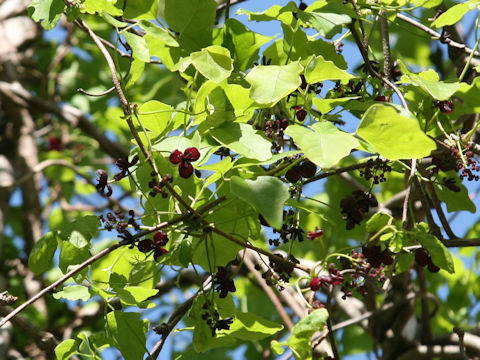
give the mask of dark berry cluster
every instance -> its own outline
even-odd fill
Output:
[[[344,282],[344,277],[340,270],[336,266],[335,264],[331,263],[328,267],[328,275],[320,275],[322,276],[312,278],[309,285],[311,290],[315,291],[319,290],[322,286],[328,286],[330,285],[335,286],[340,285]]]
[[[152,253],[156,262],[168,251],[164,247],[169,241],[168,237],[163,231],[159,231],[154,234],[153,240],[148,238],[145,239],[138,242],[137,245],[138,250],[143,253]]]
[[[233,321],[233,317],[228,317],[221,320],[218,311],[211,306],[210,302],[206,302],[201,308],[205,310],[202,314],[202,319],[206,321],[207,325],[211,328],[212,332],[212,336],[215,336],[217,330],[229,330],[230,326]]]
[[[381,264],[389,265],[393,264],[393,258],[388,250],[382,251],[379,246],[374,246],[368,247],[364,246],[361,253],[354,249],[349,256],[354,260],[351,261],[343,257],[339,259],[343,270],[349,270],[348,276],[348,280],[344,281],[341,289],[344,294],[341,298],[345,299],[353,295],[353,291],[357,291],[362,295],[367,295],[367,288],[364,279],[368,277],[369,279],[377,281],[381,283],[386,280],[384,269],[386,268]]]
[[[452,113],[454,109],[454,105],[452,101],[448,100],[440,101],[436,100],[434,103],[434,105],[440,109],[440,111],[446,114],[448,114]]]
[[[179,171],[180,176],[184,178],[188,178],[194,173],[194,169],[191,163],[192,162],[196,161],[200,158],[200,154],[197,148],[191,147],[186,149],[183,153],[177,149],[173,151],[170,155],[169,159],[172,164],[178,165]]]
[[[386,96],[384,95],[379,95],[374,98],[375,101],[386,102],[387,100]]]
[[[128,211],[129,218],[126,220],[125,215],[121,210],[116,210],[115,214],[109,211],[105,216],[100,214],[99,219],[102,223],[104,227],[107,231],[111,231],[115,228],[119,233],[124,233],[129,225],[133,227],[137,232],[140,228],[139,224],[134,219],[135,214],[133,210]]]
[[[378,158],[374,160],[370,158],[366,163],[364,168],[360,171],[360,176],[364,177],[368,181],[373,178],[373,184],[378,184],[386,181],[385,174],[392,171],[392,167],[388,165],[388,161]]]
[[[283,282],[288,282],[295,266],[299,261],[292,255],[288,257],[289,262],[283,262],[272,260],[270,257],[269,264],[270,268],[266,271],[262,273],[262,277],[265,281],[268,286],[273,286],[277,285],[279,291],[283,290],[283,286],[278,283]],[[261,270],[261,266],[255,265],[256,270]],[[276,253],[275,255],[281,258],[285,258],[280,254]]]
[[[359,225],[370,208],[378,206],[378,203],[374,195],[368,192],[364,192],[360,190],[355,190],[352,194],[348,196],[341,200],[340,204],[341,210],[342,208],[343,219],[346,220],[346,229],[349,230],[353,229],[355,225]]]
[[[269,120],[265,122],[265,135],[270,138],[277,137],[283,137],[284,135],[284,130],[288,127],[289,123],[288,119],[283,118],[281,119],[276,119],[273,121]]]
[[[283,217],[284,221],[280,230],[273,229],[273,233],[279,234],[279,238],[273,239],[269,239],[269,244],[272,246],[278,246],[282,243],[280,242],[287,243],[291,240],[297,240],[301,243],[304,239],[303,235],[305,230],[295,225],[296,221],[294,216],[295,212],[291,208],[288,212],[284,211]],[[267,224],[266,222],[262,223],[262,219],[264,221],[263,217],[259,219],[263,225]]]
[[[173,179],[172,175],[171,174],[167,174],[163,177],[161,181],[158,181],[156,172],[155,171],[151,173],[152,179],[149,183],[148,186],[152,189],[149,193],[150,196],[155,197],[159,192],[163,198],[169,197],[168,196],[168,195],[163,188],[167,182],[171,183]]]
[[[465,178],[469,181],[473,181],[473,180],[477,181],[480,179],[479,175],[474,175],[473,171],[474,172],[480,172],[480,167],[474,158],[474,154],[468,145],[465,148],[465,152],[463,155],[465,162],[463,160],[459,149],[455,147],[451,148],[452,157],[454,157],[456,161],[456,170],[460,172],[460,179],[465,179]]]
[[[213,278],[213,285],[216,286],[214,290],[220,292],[219,297],[221,298],[225,298],[229,292],[235,292],[236,288],[233,280],[225,267],[219,266],[217,272]]]
[[[393,258],[391,252],[387,249],[382,250],[379,245],[374,245],[372,246],[363,246],[362,251],[364,258],[370,263],[372,267],[377,268],[381,266],[382,264],[387,265],[393,265]]]
[[[286,172],[285,177],[290,183],[294,183],[298,182],[302,178],[310,178],[315,175],[317,170],[317,166],[312,162],[308,160],[305,160],[294,166]]]
[[[436,273],[441,269],[433,263],[430,254],[426,252],[423,248],[422,248],[415,250],[415,263],[419,266],[423,267],[427,266],[428,270],[433,273]]]
[[[115,163],[117,167],[119,167],[120,171],[114,175],[114,180],[117,181],[121,180],[123,178],[127,175],[129,167],[133,166],[137,163],[139,159],[138,155],[135,155],[131,161],[128,161],[128,158],[119,158]]]

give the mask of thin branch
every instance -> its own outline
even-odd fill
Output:
[[[95,94],[88,92],[82,88],[78,88],[77,91],[86,95],[94,97],[100,97],[106,95],[111,92],[115,90],[115,87],[112,87],[102,92]]]
[[[431,35],[434,39],[439,40],[441,39],[441,34],[437,32],[415,20],[401,13],[397,13],[396,18],[408,23]],[[473,53],[475,56],[480,57],[480,52],[474,51],[466,46],[467,45],[452,40],[447,38],[441,41],[445,42],[449,46],[463,50],[465,53],[469,54]]]
[[[199,292],[192,296],[186,301],[178,307],[175,310],[171,315],[167,323],[162,324],[158,327],[154,329],[157,333],[161,334],[161,339],[156,343],[151,351],[151,357],[154,359],[158,358],[168,336],[175,327],[179,321],[183,318],[192,305],[194,300],[198,296]]]
[[[12,324],[19,329],[37,344],[39,348],[47,351],[53,353],[54,349],[59,342],[54,335],[49,332],[44,331],[36,326],[23,316],[19,315],[12,320]],[[0,306],[0,316],[6,316],[15,310],[9,306]]]
[[[70,105],[65,105],[61,108],[43,99],[33,95],[19,83],[12,83],[0,81],[0,93],[6,97],[11,101],[18,106],[27,108],[32,111],[51,113],[55,115],[61,120],[69,124],[73,127],[77,127],[85,133],[97,141],[101,148],[108,154],[114,158],[127,157],[129,152],[117,143],[111,141],[99,131],[93,123],[86,118],[80,110]]]
[[[379,19],[380,31],[382,40],[383,60],[384,58],[383,67],[383,71],[387,79],[391,79],[392,67],[391,55],[389,38],[389,34],[388,23],[386,19],[387,14],[385,10],[380,11],[378,21]]]
[[[407,180],[407,186],[402,211],[402,223],[404,227],[405,228],[407,224],[407,218],[408,204],[410,197],[412,183],[415,176],[416,168],[416,161],[417,160],[413,159],[411,161],[411,165],[410,174]]]
[[[276,310],[282,319],[287,329],[291,331],[294,325],[288,314],[286,312],[283,306],[278,297],[275,293],[270,286],[267,285],[259,272],[255,268],[255,266],[251,258],[252,253],[248,252],[243,259],[245,264],[248,269],[254,276],[258,283],[266,294],[274,306]]]
[[[422,342],[427,342],[431,341],[432,337],[432,332],[431,328],[430,319],[429,303],[427,295],[428,291],[427,290],[427,283],[424,269],[416,264],[415,268],[417,275],[420,291],[421,308],[422,326]]]
[[[64,159],[47,159],[37,164],[33,167],[31,172],[25,174],[14,182],[10,184],[0,184],[0,188],[7,188],[11,189],[11,190],[27,181],[33,177],[37,173],[41,172],[47,168],[53,166],[60,166],[65,167],[70,169],[83,178],[89,183],[93,186],[95,186],[89,177],[84,174],[79,170],[77,166],[74,165],[68,161]]]
[[[386,78],[378,73],[373,67],[369,59],[367,50],[359,36],[357,31],[355,28],[354,21],[348,25],[349,30],[350,30],[359,49],[366,66],[370,74],[371,74],[383,81],[387,85],[396,93],[399,98],[402,105],[408,111],[408,106],[404,97],[396,85]]]

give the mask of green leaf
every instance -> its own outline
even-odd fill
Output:
[[[475,9],[479,2],[471,0],[466,2],[460,3],[453,6],[439,16],[431,25],[437,28],[440,28],[449,25],[453,25],[460,21],[465,14],[469,11]]]
[[[282,330],[284,325],[271,321],[249,312],[237,312],[234,321],[231,325],[229,330],[226,333],[241,340],[260,340],[272,335]]]
[[[159,290],[157,289],[150,289],[142,287],[136,286],[128,286],[124,288],[119,289],[117,293],[123,303],[129,305],[137,305],[142,302],[157,294]]]
[[[254,180],[246,180],[234,175],[231,179],[230,190],[236,196],[249,204],[259,211],[270,225],[276,229],[280,229],[283,223],[283,208],[286,200],[290,199],[290,194],[287,187],[282,181],[277,178],[269,176],[261,176]]]
[[[117,28],[121,28],[125,27],[129,25],[127,22],[120,21],[115,18],[107,12],[104,10],[102,10],[98,13],[100,13],[101,17],[111,25]],[[115,8],[115,9],[119,10],[116,8]],[[97,3],[99,2],[94,2]]]
[[[126,86],[126,89],[130,89],[143,74],[144,72],[145,66],[145,62],[142,61],[135,58],[134,58],[131,64],[130,69],[129,75]]]
[[[383,228],[384,227],[390,222],[394,219],[392,216],[386,213],[382,212],[378,212],[371,216],[366,223],[366,231],[369,232],[376,232]]]
[[[390,160],[422,158],[429,155],[431,151],[437,148],[435,142],[425,135],[421,129],[416,118],[409,112],[391,104],[373,104],[365,113],[357,130],[357,134],[365,140],[381,155]]]
[[[270,159],[272,157],[271,150],[271,142],[259,135],[257,131],[253,129],[251,125],[242,123],[231,122],[227,123],[224,123],[220,126],[209,131],[209,132],[218,142],[227,147],[236,153],[245,156],[245,157],[262,161]]]
[[[139,313],[126,313],[119,311],[112,311],[107,314],[107,331],[114,344],[122,354],[125,360],[135,360],[142,359],[145,353],[146,331],[148,330],[149,324],[148,320],[141,320]]]
[[[226,122],[232,123],[235,119],[235,110],[230,101],[226,95],[224,90],[220,87],[216,87],[207,97],[207,103],[206,108],[210,111],[206,119],[209,125],[213,127],[217,127],[223,123]]]
[[[290,125],[284,132],[293,138],[295,142],[304,153],[306,157],[317,165],[323,168],[328,168],[337,164],[340,159],[350,154],[351,150],[359,145],[359,142],[351,135],[337,129],[334,125],[328,122],[315,123],[312,127],[312,131],[305,127],[298,125]]]
[[[100,226],[100,222],[97,216],[91,215],[87,215],[89,216],[78,217],[73,221],[64,226],[61,230],[60,235],[61,240],[69,241],[75,246],[79,248],[87,246],[89,242],[98,232],[98,227]]]
[[[292,351],[297,360],[308,360],[312,359],[312,353],[311,338],[314,333],[322,329],[328,318],[328,313],[326,309],[317,309],[302,319],[293,327],[291,335],[288,341],[288,345]]]
[[[69,286],[65,286],[62,291],[57,292],[52,295],[56,299],[61,299],[61,298],[74,301],[77,300],[87,301],[91,298],[91,294],[88,287],[81,285],[73,285]]]
[[[290,25],[294,19],[293,12],[297,12],[298,8],[294,2],[290,1],[287,5],[283,7],[280,5],[274,5],[262,12],[255,12],[243,9],[239,9],[237,12],[237,15],[247,15],[250,21],[267,21],[276,20],[280,21],[284,24]]]
[[[259,104],[267,104],[272,105],[298,88],[301,84],[300,72],[302,72],[303,68],[298,61],[282,66],[278,65],[264,66],[257,66],[252,69],[245,79],[251,84],[250,97]]]
[[[137,59],[144,62],[150,62],[150,56],[149,49],[146,42],[144,38],[135,34],[126,31],[121,33],[125,36],[125,38],[132,49],[132,54],[134,59]]]
[[[184,48],[190,52],[199,50],[207,46],[211,45],[212,33],[212,27],[215,21],[217,4],[214,0],[198,0],[194,1],[188,0],[166,0],[159,3],[159,15],[163,17],[171,29],[180,34],[180,41]]]
[[[148,129],[161,136],[174,116],[180,114],[173,112],[175,111],[172,106],[168,105],[156,100],[151,100],[139,106],[138,112],[138,116],[143,126]]]
[[[463,210],[468,211],[472,213],[476,213],[476,207],[472,200],[469,196],[468,190],[466,188],[461,182],[457,182],[456,186],[460,187],[460,192],[454,192],[448,189],[447,187],[439,185],[435,185],[435,190],[437,195],[440,200],[446,204],[448,212],[462,211]],[[459,178],[455,176],[454,179]]]
[[[104,14],[110,15],[110,18],[116,20],[111,16],[121,16],[123,13],[123,11],[115,6],[116,0],[85,0],[82,4],[81,9],[80,7],[82,13],[86,13],[91,14],[100,13],[105,19]]]
[[[298,18],[306,24],[318,31],[319,35],[330,38],[337,33],[341,32],[341,25],[350,23],[352,19],[349,15],[343,14],[338,11],[326,12],[334,9],[326,9],[318,9],[313,12],[299,11],[297,14]]]
[[[149,36],[154,38],[169,46],[174,47],[178,47],[179,45],[175,38],[167,31],[151,22],[144,20],[140,20],[139,24],[146,32],[145,39]],[[148,39],[147,42],[148,44]]]
[[[336,66],[333,61],[327,61],[320,55],[311,58],[307,65],[305,69],[305,78],[307,82],[311,84],[324,81],[325,80],[348,80],[356,77],[341,69]]]
[[[422,231],[418,231],[414,233],[416,239],[429,253],[431,255],[432,261],[435,265],[453,274],[455,272],[453,259],[451,253],[443,243],[436,237],[432,234],[427,233]]]
[[[63,273],[67,272],[69,266],[80,264],[91,256],[89,249],[86,247],[79,248],[71,243],[64,241],[61,248],[59,266]]]
[[[322,114],[326,114],[337,107],[338,106],[345,106],[345,103],[350,102],[348,101],[360,99],[360,97],[356,96],[354,97],[345,97],[341,98],[325,99],[320,99],[316,97],[312,99],[312,101],[314,105]]]
[[[272,39],[272,37],[268,37],[254,32],[248,29],[246,26],[236,19],[229,18],[226,21],[220,35],[222,39],[221,45],[229,49],[234,61],[235,68],[241,71],[247,70],[258,58],[260,47]]]
[[[126,6],[124,1],[118,1],[117,4],[120,8],[121,7],[125,6],[123,13],[124,18],[129,19],[139,20],[144,19],[148,20],[152,19],[156,19],[159,0],[136,0],[134,1],[126,1]]]
[[[41,23],[42,27],[47,30],[49,30],[55,27],[62,14],[65,9],[65,4],[63,0],[33,0],[28,8],[28,12],[34,21]]]
[[[270,346],[272,350],[276,355],[280,355],[284,353],[285,351],[284,346],[288,346],[287,342],[281,342],[281,343],[276,340],[272,340],[270,344]]]
[[[31,271],[36,274],[40,274],[50,269],[52,260],[58,245],[57,236],[56,230],[52,232],[49,232],[42,236],[39,241],[36,242],[29,255],[28,264]]]
[[[191,56],[192,63],[199,72],[208,79],[214,81],[215,83],[219,83],[228,78],[233,70],[233,60],[231,59],[229,50],[217,45],[213,45],[196,52],[192,53]]]
[[[399,60],[398,62],[403,74],[400,82],[408,83],[421,88],[436,100],[447,100],[451,98],[460,88],[461,84],[458,82],[450,83],[444,82],[439,80],[439,75],[432,69],[416,74],[409,72],[405,65]]]
[[[55,351],[56,359],[59,360],[66,360],[70,359],[70,357],[80,353],[77,351],[78,347],[78,340],[70,339],[69,339],[62,341],[60,344],[55,347]]]

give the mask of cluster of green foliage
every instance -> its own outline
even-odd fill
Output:
[[[439,312],[431,321],[436,333],[451,333],[453,326],[471,327],[474,320],[467,314],[477,301],[464,295],[464,287],[480,297],[480,288],[459,257],[448,250],[448,241],[460,241],[442,220],[440,229],[430,213],[443,201],[448,212],[476,210],[463,182],[475,177],[475,135],[478,119],[468,128],[458,119],[479,111],[480,82],[464,80],[473,71],[471,55],[458,75],[452,63],[440,58],[442,71],[430,55],[432,41],[424,31],[396,18],[398,14],[416,15],[433,29],[453,26],[479,5],[472,0],[451,7],[432,22],[441,0],[313,1],[307,8],[291,1],[286,6],[274,5],[262,12],[236,11],[251,22],[279,22],[282,34],[272,37],[255,33],[236,18],[222,17],[219,8],[229,10],[231,3],[219,5],[215,0],[71,0],[32,0],[30,16],[48,30],[61,25],[73,32],[77,51],[66,54],[58,83],[53,81],[45,87],[89,115],[96,126],[129,150],[123,175],[114,180],[115,166],[94,165],[105,154],[94,140],[83,135],[80,129],[71,129],[69,146],[42,152],[43,159],[66,159],[79,170],[57,166],[44,172],[72,205],[83,198],[104,201],[110,187],[116,200],[124,194],[130,199],[102,211],[65,211],[58,207],[48,213],[48,231],[29,253],[29,269],[53,282],[68,273],[74,274],[57,287],[48,305],[61,311],[59,300],[81,301],[82,306],[104,309],[104,315],[55,347],[57,359],[67,359],[73,355],[98,359],[103,348],[114,347],[128,360],[153,357],[146,345],[148,330],[156,328],[155,339],[166,338],[179,319],[173,316],[162,321],[148,319],[158,303],[160,279],[193,268],[199,279],[194,295],[179,309],[185,332],[193,332],[193,342],[175,359],[195,359],[204,356],[226,358],[226,351],[247,343],[246,355],[253,359],[269,347],[277,355],[290,350],[297,359],[313,358],[312,335],[328,327],[331,332],[332,306],[319,306],[309,294],[309,282],[323,273],[333,261],[340,268],[341,258],[356,263],[351,250],[377,246],[395,260],[383,269],[388,279],[413,271],[417,248],[423,248],[441,272],[428,275],[429,292],[436,293],[446,281],[450,289],[448,298],[438,301]],[[296,287],[309,313],[289,330],[254,277],[241,266],[248,251],[262,255],[271,288]],[[348,326],[337,339],[342,355],[372,350],[372,336]],[[351,70],[360,57],[347,59],[339,49],[346,40],[361,47],[363,67]],[[395,41],[387,63],[379,19],[384,19]],[[48,65],[57,45],[46,42],[36,53],[38,63]],[[444,168],[432,160],[452,155],[457,150],[456,166]],[[307,161],[316,165],[316,173],[292,178]],[[169,239],[157,248],[144,241],[161,232]],[[355,200],[355,191],[377,198],[366,206]],[[376,178],[381,169],[370,164],[387,164],[390,171]],[[281,234],[280,246],[270,246],[268,238]],[[60,316],[47,320],[59,326],[70,319]],[[475,239],[479,227],[474,225],[467,236]],[[193,173],[181,175],[182,167],[193,166]],[[184,155],[174,162],[171,155],[176,149]],[[103,96],[91,97],[113,86],[114,90]],[[382,304],[386,293],[382,292],[373,301]],[[200,153],[188,159],[186,154],[194,148]],[[461,249],[462,255],[473,256],[476,251]],[[365,177],[366,169],[372,169],[375,177]],[[33,308],[23,312],[35,320]],[[333,288],[324,288],[330,302]],[[83,176],[92,179],[93,184],[85,184]],[[364,297],[355,291],[354,296],[364,302]],[[400,201],[390,201],[401,193]]]

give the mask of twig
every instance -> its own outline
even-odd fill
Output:
[[[423,267],[416,265],[415,268],[417,274],[420,291],[421,308],[422,326],[422,342],[425,343],[431,341],[432,338],[432,334],[430,320],[429,304],[427,296],[427,286],[425,273]]]
[[[423,181],[422,179],[422,183],[426,185],[427,191],[430,196],[431,200],[439,218],[442,225],[445,231],[449,238],[458,238],[453,232],[447,219],[444,213],[437,195],[435,189],[430,181]],[[425,177],[427,176],[425,169],[419,165],[418,169],[421,175]]]
[[[54,282],[39,292],[34,296],[5,316],[0,322],[0,328],[4,325],[19,313],[27,307],[35,302],[41,298],[47,293],[53,290],[58,286],[62,284],[66,281],[71,277],[79,272],[94,262],[125,244],[122,242],[118,242],[86,260],[74,269],[70,271]]]
[[[12,83],[0,81],[0,93],[6,97],[11,101],[18,106],[27,108],[33,111],[38,111],[55,114],[61,120],[66,122],[73,127],[77,127],[85,133],[97,141],[100,146],[106,153],[115,158],[128,157],[128,151],[118,144],[111,141],[101,133],[98,130],[94,124],[84,116],[82,112],[76,108],[70,105],[65,105],[61,108],[43,99],[33,95],[19,83]]]
[[[59,342],[54,335],[49,332],[44,331],[36,326],[23,316],[18,316],[12,319],[12,324],[33,340],[38,346],[38,347],[51,353],[53,353],[55,346],[59,344]],[[0,316],[6,316],[14,310],[9,306],[0,306]]]
[[[408,204],[410,198],[411,190],[413,179],[416,175],[415,176],[416,168],[416,159],[412,159],[411,161],[411,165],[410,174],[407,180],[407,185],[406,192],[403,204],[402,213],[402,223],[404,228],[405,228],[407,224],[407,220]]]
[[[387,85],[396,93],[399,98],[402,105],[408,111],[408,106],[404,97],[396,85],[395,85],[389,80],[380,74],[375,70],[370,62],[367,51],[362,42],[355,27],[354,22],[353,22],[348,25],[349,30],[350,30],[359,49],[366,66],[370,74],[371,74],[383,81]]]
[[[409,17],[401,13],[397,13],[396,18],[408,23],[414,26],[427,33],[436,39],[440,41],[441,34],[424,25]],[[465,53],[469,54],[473,53],[475,56],[480,57],[480,52],[474,51],[466,46],[467,45],[452,40],[447,38],[443,40],[448,46],[460,49],[464,51]]]
[[[355,164],[336,169],[325,172],[314,176],[304,181],[303,184],[311,183],[312,182],[332,176],[347,172],[364,168],[367,166],[367,162],[356,164]]]
[[[130,245],[136,240],[151,233],[185,220],[191,214],[182,214],[171,220],[161,223],[156,226],[150,228],[139,232],[124,240],[120,241],[101,251],[83,262],[50,285],[45,288],[14,310],[0,321],[0,328],[7,322],[31,304],[33,303],[55,288],[62,284],[71,277],[79,272],[88,266],[111,252],[124,245]],[[223,197],[203,206],[203,207],[198,210],[199,212],[206,211],[225,199]]]
[[[154,346],[151,351],[151,356],[154,360],[159,356],[162,349],[168,336],[178,323],[192,306],[195,299],[199,293],[198,291],[196,294],[192,296],[186,301],[174,310],[174,311],[170,316],[168,323],[161,324],[160,326],[154,329],[157,333],[161,334],[161,338]]]
[[[88,92],[82,88],[78,88],[77,91],[89,96],[96,97],[100,97],[106,95],[111,92],[115,90],[115,87],[112,87],[104,91],[97,94],[95,94]]]
[[[380,31],[382,40],[383,60],[384,58],[383,67],[383,71],[387,79],[391,79],[392,67],[391,55],[389,39],[389,34],[388,23],[386,19],[387,14],[385,10],[381,10],[379,14],[379,18]]]
[[[266,284],[260,273],[256,270],[254,265],[250,256],[251,255],[248,251],[243,260],[245,264],[249,271],[253,274],[255,278],[274,306],[276,310],[282,319],[285,325],[290,332],[294,325],[292,321],[286,312],[278,297],[272,289],[271,287]]]
[[[22,184],[34,176],[35,174],[40,172],[51,166],[60,166],[65,167],[70,169],[83,178],[89,183],[95,186],[89,177],[84,174],[74,165],[68,161],[64,159],[47,159],[37,164],[33,167],[31,172],[24,175],[11,184],[0,184],[0,188],[6,188],[13,189],[17,186]]]

